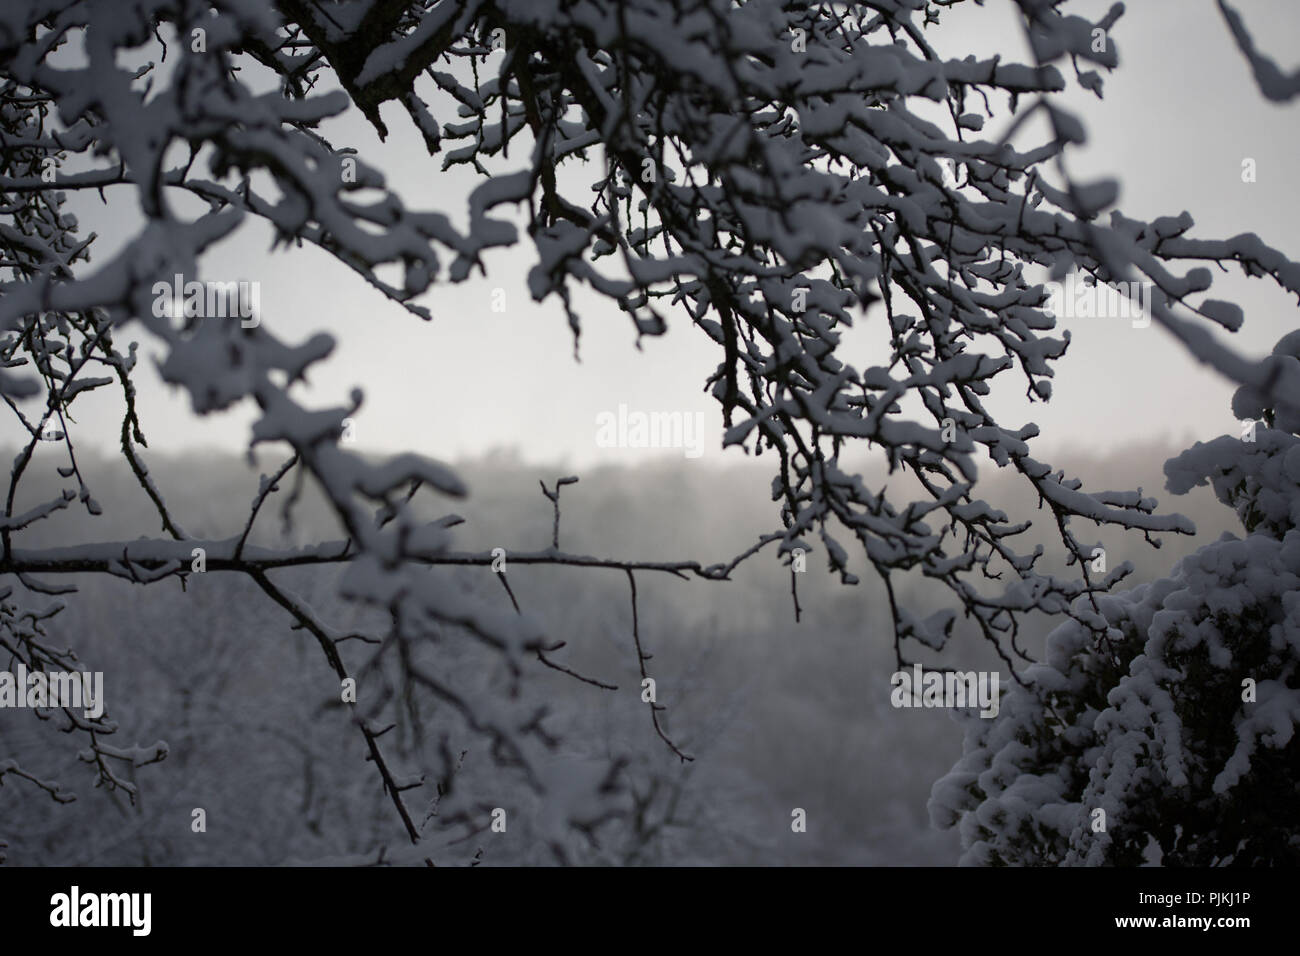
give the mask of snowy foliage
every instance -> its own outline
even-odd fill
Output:
[[[153,284],[199,273],[203,252],[253,218],[271,222],[282,244],[314,243],[414,315],[428,317],[416,297],[483,267],[484,253],[522,240],[501,207],[526,206],[533,297],[563,302],[577,349],[582,326],[571,292],[583,284],[621,308],[640,335],[662,334],[671,314],[687,317],[715,343],[721,360],[707,385],[725,413],[723,443],[772,457],[780,525],[730,562],[651,565],[566,555],[557,546],[512,562],[589,564],[635,574],[661,572],[721,579],[759,550],[821,549],[832,571],[854,583],[846,541],[854,541],[892,596],[903,575],[922,576],[949,590],[950,608],[921,620],[892,606],[899,661],[909,640],[940,649],[960,614],[1010,663],[1025,614],[1071,614],[1080,635],[1099,625],[1103,593],[1127,572],[1068,580],[1036,569],[1043,550],[1016,545],[1028,523],[990,508],[974,494],[978,458],[1013,469],[1050,512],[1067,556],[1082,555],[1071,518],[1156,533],[1192,530],[1139,492],[1092,492],[1029,453],[1036,426],[997,423],[983,403],[1002,374],[1044,401],[1069,334],[1056,335],[1044,282],[1076,270],[1107,282],[1153,282],[1153,320],[1280,416],[1300,414],[1300,365],[1262,367],[1222,345],[1207,326],[1238,327],[1240,309],[1209,298],[1210,262],[1229,263],[1300,296],[1300,267],[1254,236],[1196,239],[1188,213],[1141,222],[1114,211],[1115,183],[1072,181],[1064,154],[1085,137],[1080,121],[1057,102],[1070,80],[1097,95],[1119,56],[1109,37],[1123,6],[1095,24],[1040,0],[1017,0],[1034,62],[940,56],[926,34],[948,4],[909,0],[814,6],[720,0],[546,3],[524,0],[305,2],[133,0],[130,4],[24,0],[0,7],[1,198],[0,389],[26,442],[13,466],[2,532],[6,648],[34,666],[51,663],[33,631],[55,611],[51,575],[98,571],[143,584],[189,575],[192,548],[204,547],[209,571],[241,572],[318,644],[336,680],[395,666],[401,694],[424,694],[459,715],[467,747],[490,755],[511,786],[540,800],[537,841],[562,859],[574,833],[589,835],[631,811],[614,765],[560,768],[529,677],[558,646],[523,613],[455,587],[438,565],[490,566],[491,553],[454,549],[455,516],[419,521],[409,503],[420,492],[455,499],[466,489],[447,467],[412,454],[372,462],[339,443],[349,408],[306,408],[296,387],[334,347],[327,333],[288,343],[262,325],[155,314]],[[130,334],[161,349],[160,372],[205,416],[250,398],[260,411],[249,445],[284,448],[286,464],[255,493],[247,528],[222,540],[193,540],[149,476]],[[122,452],[156,510],[162,536],[44,551],[22,548],[22,530],[57,509],[100,510],[75,459],[75,399],[90,388],[123,390]],[[355,107],[384,135],[386,103],[404,108],[433,156],[480,171],[462,229],[447,213],[410,209],[352,147],[325,141],[318,124]],[[418,859],[456,858],[495,801],[455,785],[458,743],[424,773],[400,773],[383,754],[384,720],[358,715],[357,724]],[[326,493],[344,538],[286,551],[245,545],[261,505],[285,483],[311,477]],[[276,578],[283,567],[342,563],[342,595],[389,621],[379,634],[355,635],[329,625]],[[102,260],[61,207],[67,190],[100,190],[136,229]],[[65,450],[61,487],[38,509],[14,515],[15,492],[44,437]],[[925,490],[918,500],[869,488],[840,455],[860,445],[878,449]],[[994,117],[1044,116],[1051,134],[1029,150],[979,135]],[[879,332],[878,364],[856,369],[837,354],[844,328],[863,320]],[[488,654],[493,665],[442,673],[422,653],[442,641],[465,642]],[[435,835],[402,797],[439,780]],[[577,189],[558,169],[592,171]],[[653,728],[675,750],[652,703]],[[122,750],[135,763],[156,751]]]
[[[1251,389],[1242,388],[1233,408],[1265,419],[1253,442],[1231,435],[1196,445],[1166,463],[1169,490],[1179,494],[1209,482],[1221,502],[1237,511],[1246,536],[1227,535],[1180,562],[1168,578],[1095,600],[1106,630],[1100,639],[1076,621],[1067,621],[1050,635],[1046,660],[1023,670],[1020,682],[1004,698],[999,719],[970,723],[962,760],[934,787],[930,812],[936,825],[960,827],[967,864],[1135,865],[1155,858],[1165,865],[1294,865],[1300,861],[1300,734],[1300,420],[1260,406]],[[1276,345],[1272,359],[1277,365],[1300,367],[1300,336],[1293,332]]]

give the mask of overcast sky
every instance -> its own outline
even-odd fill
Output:
[[[575,299],[585,321],[579,363],[560,307],[532,302],[523,280],[535,257],[527,237],[513,250],[488,257],[490,278],[436,286],[421,300],[436,316],[426,324],[378,295],[350,271],[313,248],[269,253],[269,231],[251,223],[205,259],[205,279],[259,279],[264,326],[294,342],[323,327],[339,341],[335,356],[312,376],[314,401],[342,404],[353,385],[366,392],[355,434],[362,448],[416,451],[449,460],[511,446],[530,461],[586,466],[601,460],[636,461],[637,452],[596,446],[596,416],[624,404],[633,410],[703,412],[706,426],[705,462],[741,458],[740,450],[719,451],[720,415],[701,389],[720,354],[682,314],[670,314],[670,332],[637,348],[631,323],[620,311],[588,295]],[[1072,96],[1086,121],[1091,144],[1072,153],[1070,169],[1080,179],[1116,175],[1122,186],[1119,209],[1140,219],[1191,211],[1198,236],[1220,238],[1251,230],[1295,259],[1300,257],[1300,196],[1295,187],[1299,102],[1281,108],[1261,97],[1212,0],[1138,0],[1112,30],[1122,65],[1105,79],[1105,100]],[[1052,403],[1029,408],[1009,374],[990,403],[1011,427],[1035,420],[1044,431],[1043,447],[1081,442],[1100,451],[1120,444],[1205,438],[1236,430],[1227,405],[1232,389],[1213,373],[1196,365],[1164,331],[1114,318],[1067,321],[1075,341],[1058,367]],[[355,145],[366,162],[382,170],[409,206],[460,215],[475,179],[464,168],[442,174],[399,109],[384,114],[392,134],[383,144],[357,114],[328,128],[334,145]],[[208,447],[244,449],[252,407],[201,419],[190,413],[186,397],[161,385],[150,363],[138,383],[144,429],[152,447],[163,452]],[[1245,328],[1234,337],[1239,350],[1262,356],[1282,332],[1296,326],[1297,306],[1267,283],[1216,272],[1215,294],[1245,307]],[[946,55],[1009,53],[1028,62],[1009,0],[947,14],[938,42]],[[1292,0],[1234,0],[1263,50],[1290,71],[1300,38],[1300,5]],[[76,440],[111,451],[117,445],[121,404],[92,395],[80,399]],[[84,228],[103,235],[100,262],[125,229],[87,192],[73,199]],[[842,358],[859,368],[876,363],[870,352],[882,344],[878,316],[869,315],[848,338]],[[1256,159],[1257,182],[1242,183],[1242,160]],[[1109,3],[1070,5],[1096,19]],[[493,289],[504,289],[506,311],[492,312]]]

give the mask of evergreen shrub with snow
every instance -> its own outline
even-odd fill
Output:
[[[1180,562],[1168,577],[1124,592],[1079,599],[1078,613],[1049,635],[1046,659],[1025,669],[1004,699],[997,719],[970,721],[962,760],[935,786],[930,804],[932,820],[940,827],[960,827],[967,865],[1134,865],[1158,861],[1168,866],[1296,865],[1300,859],[1300,607],[1300,417],[1266,408],[1254,388],[1242,387],[1234,396],[1233,411],[1242,419],[1261,420],[1253,436],[1227,435],[1192,447],[1165,464],[1169,490],[1178,494],[1209,482],[1219,500],[1237,512],[1245,536],[1228,534]],[[1269,362],[1280,371],[1300,365],[1300,332],[1280,340]],[[1098,616],[1095,630],[1081,623],[1089,612]]]

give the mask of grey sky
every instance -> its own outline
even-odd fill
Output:
[[[379,450],[409,449],[447,460],[512,445],[528,460],[587,465],[613,457],[627,464],[653,452],[603,449],[596,444],[596,415],[624,404],[633,410],[699,412],[705,414],[705,462],[741,458],[743,453],[716,449],[721,417],[701,387],[720,355],[682,314],[671,313],[669,333],[637,348],[630,320],[590,294],[574,300],[585,322],[578,363],[562,310],[553,301],[539,306],[529,298],[524,279],[535,258],[529,241],[488,259],[489,274],[458,285],[440,284],[421,300],[436,316],[427,324],[388,302],[349,271],[313,248],[269,253],[269,230],[251,224],[207,258],[204,279],[259,279],[265,327],[293,341],[324,328],[339,341],[335,356],[312,377],[314,401],[341,404],[354,385],[367,395],[355,425],[359,446]],[[1262,99],[1212,0],[1137,0],[1113,30],[1122,65],[1105,79],[1105,100],[1074,96],[1088,127],[1090,146],[1072,153],[1071,172],[1084,180],[1112,174],[1121,180],[1120,210],[1141,218],[1191,211],[1196,235],[1219,238],[1251,230],[1292,257],[1300,257],[1299,196],[1293,184],[1300,102],[1281,108]],[[1059,364],[1053,402],[1029,408],[1008,374],[990,404],[1012,425],[1035,420],[1044,432],[1043,446],[1078,443],[1103,449],[1135,441],[1204,438],[1234,430],[1228,384],[1190,359],[1168,335],[1154,326],[1137,330],[1121,319],[1066,321],[1075,339]],[[365,161],[383,171],[409,206],[461,216],[467,192],[477,180],[463,168],[440,174],[404,114],[392,111],[386,144],[356,114],[327,130],[336,145],[354,144]],[[153,448],[171,452],[201,447],[244,448],[254,411],[246,405],[220,416],[195,417],[182,394],[166,389],[149,364],[138,383],[143,426]],[[1233,338],[1239,351],[1259,355],[1297,321],[1296,305],[1266,282],[1216,272],[1215,294],[1245,307],[1245,328]],[[993,0],[985,7],[956,11],[944,26],[938,44],[949,55],[1024,50],[1007,1]],[[1290,0],[1234,0],[1262,49],[1288,71],[1300,37],[1300,6]],[[106,390],[78,401],[77,443],[113,450],[120,425],[120,402]],[[870,313],[847,338],[844,359],[862,368],[880,346],[879,316]],[[99,231],[107,248],[123,232],[91,195],[74,197],[84,229]],[[1256,159],[1257,182],[1242,183],[1242,159]],[[505,312],[492,311],[493,289],[505,290]],[[1078,10],[1099,16],[1110,3],[1095,3]],[[145,357],[157,351],[143,340]]]

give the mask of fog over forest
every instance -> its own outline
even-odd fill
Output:
[[[657,739],[638,700],[552,675],[553,704],[575,750],[621,743],[645,758],[637,773],[679,796],[672,824],[621,850],[623,862],[950,865],[961,850],[956,832],[934,830],[925,811],[931,786],[961,754],[961,732],[950,711],[891,707],[889,678],[895,668],[886,600],[871,577],[845,587],[815,551],[798,583],[802,620],[795,624],[788,568],[770,559],[743,563],[728,583],[640,576],[640,624],[673,737],[697,759],[684,765]],[[91,786],[91,772],[66,749],[50,746],[57,732],[29,721],[0,721],[0,749],[76,790],[75,804],[32,799],[18,787],[0,787],[0,814],[11,856],[68,865],[349,863],[369,842],[401,841],[390,809],[330,698],[332,676],[287,615],[256,611],[261,596],[236,574],[189,575],[185,597],[176,581],[144,586],[102,576],[77,576],[82,595],[49,623],[49,634],[79,648],[87,669],[102,670],[120,742],[166,742],[168,758],[133,772],[141,793],[135,804]],[[712,562],[740,552],[775,519],[761,461],[724,469],[680,458],[630,451],[634,462],[588,470],[562,490],[560,540],[565,551],[609,557]],[[519,603],[568,644],[559,660],[581,673],[630,689],[636,686],[627,583],[618,571],[523,566],[507,571]],[[1094,488],[1140,488],[1197,523],[1196,537],[1166,535],[1158,552],[1135,533],[1104,531],[1098,536],[1112,565],[1133,562],[1132,584],[1162,576],[1183,555],[1239,525],[1205,488],[1178,498],[1163,491],[1162,461],[1178,449],[1144,445],[1099,457],[1066,448],[1050,459]],[[451,509],[465,518],[464,537],[519,552],[549,545],[553,512],[538,486],[570,473],[563,466],[527,463],[503,451],[455,464],[472,491]],[[255,469],[240,457],[199,453],[154,457],[151,472],[198,540],[239,534],[260,473],[278,465],[265,454]],[[56,514],[33,530],[28,547],[125,538],[157,523],[147,499],[125,467],[91,453],[80,462],[105,510],[88,533],[84,515]],[[311,485],[304,486],[287,541],[330,540],[341,534]],[[332,591],[333,572],[293,574],[295,585],[340,629],[359,623]],[[1007,670],[969,633],[949,647],[951,666]],[[986,497],[994,506],[1029,514],[1017,484],[987,465]],[[509,599],[484,570],[434,569],[466,589]],[[211,840],[177,839],[196,804],[209,812]],[[934,586],[912,580],[899,596],[920,614],[935,602]],[[263,516],[252,540],[272,545],[283,538],[278,504]],[[534,849],[493,844],[484,864],[526,861]],[[1037,657],[1043,635],[1040,621],[1026,635],[1025,648]],[[807,810],[807,834],[791,832],[792,807]],[[872,483],[890,480],[882,468],[867,468]],[[1064,561],[1049,552],[1043,561],[1064,573]]]

